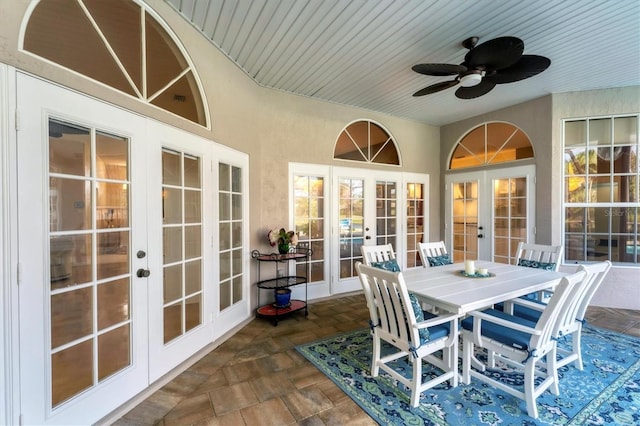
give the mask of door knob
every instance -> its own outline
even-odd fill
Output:
[[[137,277],[142,278],[144,277],[145,278],[150,276],[150,271],[147,269],[145,269],[139,268],[136,273]]]
[[[369,236],[365,236],[365,239],[369,240],[372,238]]]
[[[485,236],[482,234],[478,234],[478,238],[482,238]]]

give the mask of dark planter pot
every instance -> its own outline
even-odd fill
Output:
[[[285,288],[281,289],[276,289],[275,292],[275,305],[279,307],[284,307],[289,305],[290,304],[291,294],[291,289]]]

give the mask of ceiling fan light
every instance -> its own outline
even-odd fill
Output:
[[[461,86],[466,87],[471,87],[480,84],[481,80],[482,80],[482,76],[481,72],[477,71],[476,72],[472,72],[461,76],[460,81]]]

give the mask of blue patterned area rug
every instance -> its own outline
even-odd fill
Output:
[[[583,351],[584,371],[579,371],[571,364],[560,369],[560,396],[555,396],[548,391],[537,398],[539,418],[533,419],[527,415],[525,402],[472,378],[470,385],[461,384],[453,389],[447,382],[422,393],[418,408],[409,406],[409,390],[382,371],[376,379],[370,376],[372,340],[368,330],[361,330],[298,346],[297,350],[333,381],[381,425],[623,425],[640,425],[640,339],[588,326],[583,329]],[[522,376],[506,368],[491,370],[490,374],[501,377],[506,382],[517,383],[522,381]],[[411,369],[405,359],[397,361],[397,367],[410,373]],[[430,374],[430,366],[425,364],[424,375]],[[478,352],[477,357],[484,361],[487,357]]]

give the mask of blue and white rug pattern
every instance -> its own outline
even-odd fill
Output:
[[[422,393],[419,407],[413,408],[409,406],[409,390],[382,371],[376,379],[370,376],[372,341],[369,330],[360,330],[298,346],[297,350],[332,380],[381,425],[552,425],[640,425],[640,339],[586,325],[582,336],[584,371],[579,371],[571,364],[560,369],[560,396],[555,396],[548,391],[537,398],[539,419],[527,416],[525,402],[491,386],[472,379],[470,386],[462,384],[453,389],[447,382]],[[517,386],[522,382],[522,376],[506,368],[486,372]],[[410,374],[410,365],[399,359],[396,367]],[[429,375],[434,367],[426,363],[423,374]],[[486,359],[479,352],[477,358]]]

